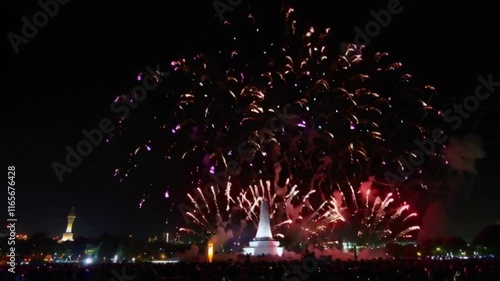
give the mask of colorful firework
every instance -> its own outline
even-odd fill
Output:
[[[384,245],[390,242],[401,239],[412,239],[414,234],[421,228],[416,223],[417,212],[410,212],[410,205],[405,202],[399,205],[395,202],[399,201],[390,193],[383,196],[375,193],[379,192],[372,185],[373,177],[368,181],[362,184],[358,191],[360,204],[359,208],[354,210],[350,209],[346,209],[345,215],[348,219],[350,229],[356,231],[353,240],[362,245],[377,246]],[[349,212],[350,216],[346,213]]]
[[[383,173],[393,170],[406,170],[403,160],[416,158],[417,141],[432,137],[429,124],[442,125],[442,114],[429,105],[436,92],[432,86],[420,84],[385,52],[367,53],[363,47],[351,44],[338,53],[338,45],[331,41],[331,28],[300,27],[294,18],[294,10],[290,8],[283,12],[285,36],[275,36],[271,43],[261,36],[264,27],[259,26],[259,20],[250,13],[247,20],[248,29],[226,23],[227,27],[246,32],[232,37],[233,44],[214,55],[201,54],[172,61],[170,75],[149,98],[154,105],[146,121],[138,121],[152,128],[151,134],[130,155],[129,165],[116,170],[114,175],[122,179],[128,176],[140,163],[137,158],[142,152],[159,151],[168,164],[180,160],[188,166],[189,190],[198,186],[212,186],[198,189],[202,196],[208,197],[200,190],[208,190],[208,194],[232,184],[242,190],[242,194],[235,197],[227,196],[227,201],[214,201],[210,211],[216,218],[216,225],[229,221],[220,214],[222,202],[243,214],[244,219],[255,220],[256,197],[251,199],[244,196],[256,195],[252,187],[262,181],[271,183],[270,190],[278,190],[292,186],[305,197],[313,191],[323,198],[321,202],[329,202],[327,194],[342,194],[342,207],[354,214],[366,214],[362,210],[378,210],[360,224],[375,229],[381,225],[381,214],[390,213],[386,206],[380,210],[381,206],[363,207],[358,186],[370,176],[374,176],[376,189],[386,194],[391,192],[398,198],[402,197],[400,186],[387,183]],[[444,165],[445,161],[438,146],[418,167],[417,172],[407,175],[407,180],[417,180],[425,187],[425,178],[432,175],[433,169],[424,170],[427,166]],[[192,218],[202,225],[211,221],[192,213]],[[328,229],[326,221],[307,229],[321,230],[323,225]],[[119,120],[124,128],[133,121]],[[210,205],[205,197],[204,203],[194,200],[194,204]],[[190,191],[178,190],[182,194]]]
[[[260,210],[260,201],[266,199],[270,202],[271,210],[270,216],[273,233],[277,237],[283,237],[289,224],[298,224],[302,230],[315,234],[331,227],[338,221],[345,220],[337,207],[336,199],[332,197],[328,200],[315,207],[311,204],[315,191],[310,191],[302,196],[296,185],[290,188],[284,187],[277,190],[272,190],[270,181],[257,185],[251,186],[243,190],[231,190],[230,182],[225,190],[221,191],[214,187],[210,189],[214,195],[207,198],[201,188],[196,189],[195,194],[186,194],[193,207],[185,214],[196,226],[189,228],[181,228],[180,231],[199,234],[203,236],[214,234],[219,227],[227,229],[232,228],[236,225],[240,226],[239,232],[244,230],[241,226],[245,227],[247,222],[252,223],[255,230],[257,226]],[[236,192],[235,196],[230,195]]]
[[[413,217],[417,217],[416,213],[407,214],[411,206],[405,203],[396,207],[391,192],[383,198],[372,193],[371,181],[368,189],[358,192],[358,197],[361,203],[358,209],[348,208],[344,195],[338,191],[329,196],[322,194],[318,196],[314,196],[317,192],[313,190],[301,195],[297,186],[290,187],[286,186],[277,190],[272,190],[270,182],[262,183],[238,191],[231,190],[231,184],[224,190],[220,191],[212,187],[213,196],[208,198],[204,196],[201,188],[197,189],[195,194],[186,194],[194,208],[186,212],[186,216],[193,222],[194,226],[189,228],[181,228],[180,231],[197,234],[207,238],[215,234],[219,228],[230,229],[240,237],[246,229],[247,222],[251,222],[253,234],[258,224],[260,200],[266,199],[270,202],[271,210],[270,216],[273,233],[278,238],[290,237],[291,232],[302,231],[301,235],[294,233],[295,237],[306,237],[290,243],[319,239],[329,241],[332,237],[337,236],[334,230],[338,227],[347,226],[350,232],[356,233],[350,239],[364,245],[378,246],[402,238],[406,238],[420,228],[416,225],[411,225]],[[237,193],[234,197],[230,193]]]

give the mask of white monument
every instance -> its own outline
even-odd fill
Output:
[[[68,222],[66,231],[63,235],[62,239],[61,239],[57,242],[59,243],[67,241],[74,241],[73,239],[72,226],[76,217],[75,211],[74,207],[73,207],[70,212],[70,213],[67,218],[68,218]]]
[[[267,200],[263,199],[261,203],[260,211],[258,228],[257,233],[254,239],[249,242],[249,247],[245,247],[244,250],[245,254],[248,254],[253,256],[268,255],[275,255],[282,256],[283,252],[283,247],[279,247],[280,243],[279,241],[275,241],[273,238],[270,226],[269,206]]]

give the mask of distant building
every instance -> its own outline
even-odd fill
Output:
[[[73,207],[70,212],[67,218],[68,218],[68,222],[66,231],[67,232],[63,233],[63,236],[61,240],[59,240],[59,244],[61,242],[70,241],[74,241],[73,237],[72,228],[74,221],[76,218],[75,210],[74,207]]]
[[[169,242],[173,242],[176,240],[171,240],[169,236],[171,235],[168,233],[161,233],[160,235],[156,235],[150,236],[148,238],[148,242],[150,243],[157,242],[159,241],[169,243]]]
[[[148,243],[152,243],[158,241],[158,236],[150,236],[152,237],[148,237]]]

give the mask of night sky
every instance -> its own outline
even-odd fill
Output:
[[[113,143],[99,145],[71,174],[65,174],[63,182],[59,183],[51,167],[52,161],[63,161],[67,144],[73,147],[83,138],[81,131],[96,128],[103,117],[116,118],[109,105],[117,95],[130,89],[138,72],[148,65],[167,64],[178,56],[203,51],[212,51],[222,47],[222,24],[211,1],[117,1],[113,4],[99,1],[73,1],[61,6],[59,11],[28,43],[19,45],[19,52],[15,54],[6,35],[4,39],[7,53],[7,74],[3,76],[3,121],[5,130],[3,136],[3,166],[16,165],[18,231],[30,234],[39,230],[54,236],[64,233],[67,213],[75,205],[77,217],[73,228],[76,235],[95,236],[105,232],[146,236],[174,229],[179,213],[176,207],[169,213],[171,202],[182,197],[182,186],[172,186],[172,198],[164,199],[160,191],[139,210],[140,196],[150,183],[146,176],[150,173],[162,173],[173,178],[183,171],[174,167],[167,171],[150,166],[147,173],[140,174],[120,185],[113,176],[114,169],[126,161],[134,135],[119,136]],[[406,1],[400,2],[404,9],[369,43],[368,50],[386,50],[401,60],[418,79],[436,87],[446,107],[474,93],[478,76],[493,73],[493,80],[500,81],[499,32],[498,16],[491,1]],[[459,131],[476,133],[483,139],[486,156],[476,164],[479,174],[471,185],[472,193],[457,197],[449,211],[449,229],[468,240],[486,224],[500,223],[497,159],[500,155],[498,147],[499,134],[497,116],[499,105],[498,91],[470,117]],[[325,0],[296,5],[298,11],[310,23],[329,23],[340,42],[353,40],[355,26],[363,28],[372,18],[369,11],[387,8],[387,1],[374,1],[368,6],[361,1]],[[41,8],[35,1],[8,1],[6,31],[20,34],[23,16],[30,17]],[[257,5],[269,25],[277,18],[279,5],[257,0]],[[251,1],[244,0],[233,11],[223,14],[228,18],[242,16]]]

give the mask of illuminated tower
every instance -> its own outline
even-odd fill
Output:
[[[66,231],[63,235],[62,239],[58,242],[70,241],[73,241],[73,237],[72,228],[74,221],[76,218],[75,210],[74,207],[73,207],[70,212],[67,218],[68,218],[68,222],[67,226]]]
[[[253,241],[249,241],[249,247],[244,247],[244,252],[253,256],[268,255],[275,255],[282,256],[283,252],[283,247],[279,247],[280,243],[279,241],[275,241],[272,237],[272,234],[270,226],[269,205],[267,200],[263,199],[261,203],[260,211],[258,228],[257,233]]]
[[[272,240],[272,234],[270,226],[270,218],[267,200],[263,199],[261,203],[258,228],[255,240]]]

